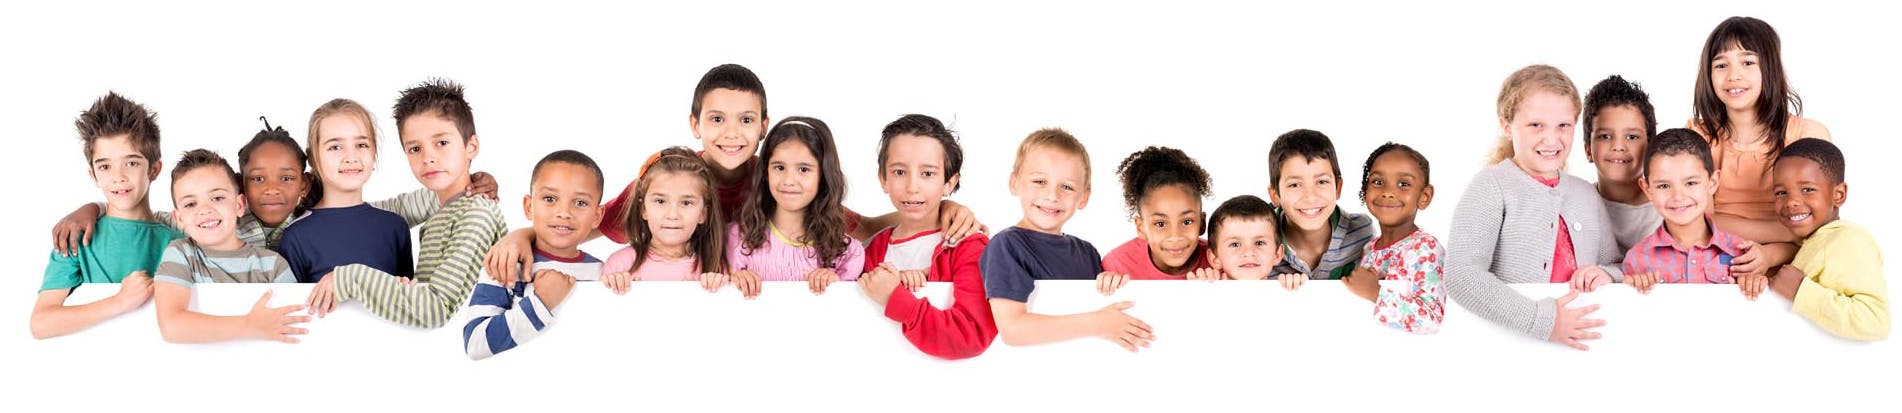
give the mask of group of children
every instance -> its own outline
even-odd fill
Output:
[[[1706,38],[1698,77],[1693,119],[1683,128],[1658,131],[1655,112],[1645,91],[1617,75],[1599,82],[1582,98],[1573,82],[1557,68],[1535,64],[1513,73],[1502,85],[1497,104],[1502,135],[1492,165],[1474,177],[1455,210],[1445,289],[1467,309],[1490,321],[1534,337],[1584,350],[1604,321],[1588,317],[1598,306],[1568,307],[1575,296],[1611,282],[1624,282],[1645,293],[1658,283],[1736,284],[1744,296],[1755,300],[1766,288],[1794,301],[1793,310],[1834,335],[1855,340],[1885,340],[1891,328],[1880,254],[1871,234],[1837,215],[1847,196],[1843,156],[1822,123],[1801,117],[1800,99],[1790,89],[1782,69],[1778,36],[1769,25],[1756,18],[1734,17],[1724,21]],[[1563,171],[1581,113],[1587,159],[1597,168],[1595,185]],[[1534,300],[1507,289],[1506,283],[1569,283],[1574,291],[1556,299]]]
[[[997,336],[1016,346],[1096,336],[1134,351],[1156,339],[1151,325],[1124,312],[1133,304],[1122,301],[1085,314],[1032,314],[1025,305],[1038,280],[1093,280],[1106,296],[1133,280],[1274,280],[1292,291],[1308,280],[1338,280],[1371,305],[1370,318],[1397,330],[1430,335],[1440,328],[1448,295],[1481,317],[1527,334],[1583,349],[1601,321],[1585,318],[1595,307],[1567,308],[1576,293],[1619,281],[1646,292],[1656,283],[1735,283],[1753,300],[1765,288],[1794,299],[1796,311],[1838,336],[1867,340],[1886,338],[1889,325],[1879,254],[1869,233],[1836,217],[1847,191],[1842,157],[1820,124],[1783,110],[1796,101],[1783,82],[1774,32],[1754,18],[1733,18],[1711,34],[1691,128],[1659,131],[1645,92],[1614,75],[1582,97],[1566,75],[1550,66],[1530,66],[1509,76],[1499,95],[1500,144],[1494,164],[1475,176],[1458,203],[1450,248],[1413,221],[1435,198],[1427,157],[1407,145],[1387,142],[1366,156],[1357,193],[1369,215],[1340,211],[1342,163],[1328,135],[1300,128],[1277,137],[1269,152],[1269,197],[1237,196],[1205,212],[1212,176],[1183,151],[1154,145],[1127,156],[1116,169],[1134,238],[1105,254],[1062,228],[1090,199],[1090,156],[1080,139],[1056,127],[1034,131],[1019,144],[1008,182],[1024,218],[992,235],[965,206],[945,199],[959,189],[964,156],[956,134],[934,117],[908,114],[885,125],[878,143],[879,184],[895,213],[866,217],[844,206],[845,180],[831,129],[818,118],[792,116],[768,126],[765,87],[749,69],[733,64],[710,69],[695,89],[688,123],[702,148],[669,147],[645,160],[635,180],[610,200],[601,168],[584,153],[562,149],[536,162],[522,207],[533,226],[508,233],[490,176],[469,171],[482,145],[461,86],[435,79],[401,92],[393,109],[401,149],[422,189],[386,202],[365,203],[361,192],[376,164],[379,143],[371,112],[352,100],[334,99],[313,112],[303,149],[281,127],[264,129],[240,150],[237,171],[209,149],[186,152],[172,169],[174,212],[151,212],[145,193],[160,171],[158,127],[148,110],[114,93],[101,98],[75,122],[104,205],[86,205],[56,226],[55,249],[30,323],[36,338],[70,334],[137,307],[155,295],[164,339],[184,343],[256,338],[295,342],[309,316],[323,317],[343,301],[357,301],[379,317],[414,327],[437,329],[465,311],[464,351],[479,359],[518,347],[551,325],[576,281],[596,281],[622,295],[638,281],[686,281],[755,298],[763,281],[804,282],[816,294],[841,281],[854,281],[921,352],[950,360],[980,355]],[[306,304],[267,308],[268,292],[247,315],[219,317],[188,310],[192,284],[211,282],[315,282]],[[1596,185],[1562,171],[1582,111],[1588,160],[1599,170]],[[67,306],[64,299],[82,283],[120,283],[119,294],[96,303]],[[1506,283],[1571,283],[1574,293],[1537,302],[1507,289]],[[928,282],[951,282],[954,301],[945,309],[913,294]],[[626,245],[603,261],[578,248],[599,235]],[[413,260],[408,227],[421,224]]]

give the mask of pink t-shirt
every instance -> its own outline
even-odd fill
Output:
[[[1103,257],[1102,264],[1105,271],[1128,275],[1133,280],[1186,280],[1187,273],[1180,275],[1171,275],[1157,269],[1152,261],[1148,243],[1141,238],[1135,238],[1119,246]],[[1208,259],[1206,242],[1199,240],[1192,254],[1190,271],[1212,267]]]
[[[1577,268],[1575,251],[1568,227],[1563,216],[1559,218],[1550,282],[1557,283],[1565,283],[1570,281]],[[1548,179],[1543,177],[1533,176],[1539,182],[1549,187],[1556,188],[1561,181],[1557,177]]]
[[[677,260],[663,260],[651,256],[636,270],[632,271],[636,279],[642,281],[698,281],[700,273],[697,259],[689,258]],[[624,247],[611,255],[603,267],[603,274],[609,274],[630,271],[638,252],[631,247]]]
[[[820,267],[815,250],[806,243],[795,243],[788,239],[778,230],[769,226],[765,242],[756,250],[746,251],[744,240],[739,231],[739,225],[730,225],[728,236],[728,261],[732,271],[749,270],[760,275],[762,281],[804,281],[807,273]],[[832,269],[844,281],[856,280],[863,270],[865,255],[863,247],[859,242],[848,237],[846,250],[833,262]]]

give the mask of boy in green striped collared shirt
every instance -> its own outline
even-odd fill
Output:
[[[311,310],[320,317],[334,309],[337,302],[355,300],[380,317],[410,326],[431,329],[445,326],[467,299],[478,278],[486,251],[506,232],[506,224],[494,200],[464,195],[470,183],[469,168],[480,147],[470,107],[463,97],[463,87],[449,80],[433,79],[402,92],[394,108],[401,147],[417,180],[436,194],[443,207],[421,226],[417,266],[414,280],[397,277],[363,265],[342,265],[314,287],[309,302]]]

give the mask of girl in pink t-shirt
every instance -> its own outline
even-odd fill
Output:
[[[710,170],[691,150],[683,147],[673,147],[664,150],[646,166],[634,188],[632,202],[621,219],[629,241],[628,246],[612,254],[603,268],[602,282],[617,294],[625,294],[632,281],[703,281],[725,278],[720,274],[726,270],[724,228]]]

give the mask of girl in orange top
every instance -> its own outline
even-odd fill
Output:
[[[1789,86],[1781,61],[1780,41],[1774,29],[1764,21],[1749,17],[1731,17],[1718,25],[1709,35],[1702,51],[1705,64],[1700,68],[1696,84],[1695,117],[1686,124],[1709,140],[1716,163],[1719,187],[1714,199],[1713,218],[1719,228],[1758,243],[1794,243],[1795,236],[1780,223],[1772,202],[1770,168],[1778,152],[1790,143],[1803,138],[1830,139],[1829,132],[1821,122],[1801,117],[1801,99]]]

